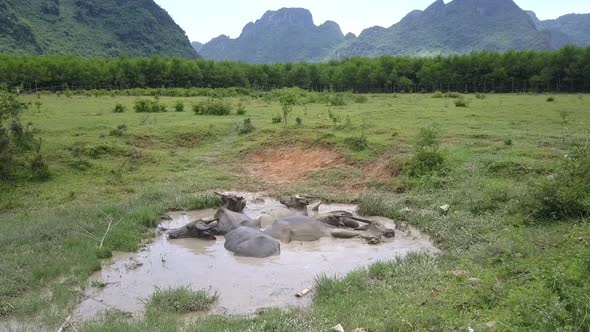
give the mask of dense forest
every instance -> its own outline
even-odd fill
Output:
[[[504,54],[484,51],[464,55],[425,57],[406,57],[352,58],[321,63],[294,63],[253,65],[239,62],[218,62],[165,57],[137,58],[92,59],[72,57],[29,57],[0,55],[0,83],[11,89],[20,89],[26,91],[76,89],[124,89],[131,88],[194,87],[213,88],[242,87],[263,90],[286,87],[296,87],[319,91],[328,90],[378,93],[383,92],[430,92],[435,91],[486,92],[590,92],[590,48],[567,46],[557,51],[511,51]]]

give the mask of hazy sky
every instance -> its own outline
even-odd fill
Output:
[[[425,9],[435,0],[365,0],[361,1],[341,0],[208,0],[204,1],[188,0],[154,0],[163,7],[186,32],[191,41],[206,42],[215,37],[224,34],[234,38],[239,35],[246,24],[259,18],[268,10],[275,10],[284,7],[301,7],[309,9],[313,15],[316,26],[328,20],[336,21],[341,27],[344,33],[352,32],[358,35],[362,30],[375,25],[388,27],[396,23],[409,12],[415,9]],[[590,0],[514,0],[521,8],[535,11],[540,19],[551,19],[569,13],[590,13]],[[445,0],[446,4],[451,1]]]

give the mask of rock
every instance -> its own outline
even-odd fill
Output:
[[[494,321],[489,321],[491,322],[487,322],[484,326],[487,330],[495,330],[497,326],[497,323]]]
[[[481,281],[481,279],[477,278],[469,278],[468,281],[474,284],[480,283]]]
[[[345,331],[342,325],[340,324],[337,325],[333,327],[332,326],[332,331],[335,332],[345,332]]]
[[[441,206],[440,205],[439,210],[442,215],[444,215],[448,214],[448,213],[450,209],[450,205],[446,204]]]
[[[355,329],[355,332],[367,332],[367,330],[363,328],[359,328]]]

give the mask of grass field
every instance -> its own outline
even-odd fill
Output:
[[[436,257],[414,255],[404,260],[380,263],[366,270],[354,272],[342,280],[319,279],[312,308],[301,311],[269,311],[252,318],[210,317],[187,323],[178,314],[149,314],[143,322],[129,322],[114,312],[107,320],[81,327],[85,330],[174,330],[181,326],[198,331],[322,331],[340,323],[347,331],[365,327],[366,331],[481,330],[589,331],[590,323],[590,226],[584,217],[536,221],[527,207],[543,180],[561,170],[565,157],[586,146],[590,137],[590,96],[581,95],[558,95],[549,103],[546,95],[465,95],[466,107],[457,107],[455,98],[415,94],[401,95],[369,95],[367,99],[344,95],[344,106],[328,106],[323,101],[294,106],[288,125],[273,123],[272,118],[281,114],[281,105],[275,100],[245,97],[228,99],[233,105],[244,104],[246,115],[204,116],[193,114],[191,105],[205,99],[160,97],[160,102],[170,106],[167,113],[134,113],[133,106],[138,97],[111,97],[39,95],[26,97],[27,101],[42,103],[27,110],[24,123],[31,121],[43,143],[41,151],[50,164],[51,178],[46,182],[20,181],[0,184],[0,320],[33,320],[57,328],[79,301],[87,277],[114,251],[134,251],[148,238],[164,210],[208,207],[218,202],[206,193],[214,190],[267,191],[272,194],[307,193],[333,201],[359,202],[364,212],[387,216],[412,225],[431,235],[443,253]],[[261,155],[265,166],[277,161],[285,150],[299,160],[306,157],[306,150],[336,155],[330,163],[285,182],[258,172]],[[417,140],[429,133],[439,133],[437,154],[445,159],[435,172],[420,177],[410,176],[412,158],[417,152]],[[109,224],[107,215],[121,222],[99,243]],[[247,117],[256,129],[246,134],[242,130]],[[173,105],[181,100],[185,105],[184,112],[174,112]],[[113,113],[116,103],[127,107],[124,113]],[[445,203],[451,207],[447,214],[438,210]]]

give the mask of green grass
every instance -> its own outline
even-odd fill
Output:
[[[41,95],[42,110],[30,109],[23,122],[31,121],[44,142],[42,152],[50,166],[51,178],[44,182],[20,181],[0,184],[0,319],[37,320],[52,327],[59,326],[80,300],[86,279],[112,251],[134,251],[150,235],[161,213],[171,209],[198,208],[219,205],[218,198],[193,194],[218,190],[297,192],[323,197],[326,201],[359,202],[364,214],[380,214],[414,226],[429,234],[443,252],[435,258],[421,255],[380,263],[339,280],[320,278],[311,309],[288,311],[271,310],[251,318],[203,317],[187,325],[175,315],[147,316],[144,321],[130,322],[117,313],[84,328],[88,330],[175,330],[182,327],[190,331],[321,331],[340,323],[349,331],[361,326],[369,331],[406,330],[483,330],[486,323],[495,322],[499,330],[586,331],[590,328],[590,279],[590,224],[583,217],[539,223],[528,222],[531,217],[524,206],[542,182],[560,169],[564,155],[588,142],[590,117],[584,98],[560,94],[558,103],[547,103],[544,95],[487,95],[485,99],[472,98],[469,107],[456,107],[453,99],[414,94],[369,95],[366,102],[331,108],[322,101],[295,106],[290,118],[300,117],[305,125],[273,125],[271,118],[282,111],[279,103],[268,99],[227,99],[234,105],[242,101],[255,130],[242,135],[243,116],[198,116],[190,112],[145,113],[112,113],[118,103],[132,111],[136,97],[64,97]],[[248,153],[257,149],[282,146],[325,147],[340,152],[347,161],[343,166],[323,170],[289,186],[276,186],[248,176],[243,167]],[[439,152],[444,158],[445,171],[410,178],[408,164],[415,153],[419,129],[433,125],[439,129]],[[373,178],[365,171],[378,163],[395,169],[399,176]],[[106,215],[121,222],[107,235],[103,249],[86,232],[101,238],[108,225]],[[159,98],[170,110],[179,101],[190,107],[206,98]],[[343,119],[350,118],[350,126],[335,126],[328,113]],[[365,149],[351,143],[350,137],[366,137]],[[111,137],[108,132],[124,124],[127,130]],[[451,206],[448,214],[440,214],[438,207],[447,203]],[[560,111],[568,109],[568,122],[562,121]]]
[[[217,299],[217,294],[211,295],[207,292],[203,290],[197,291],[192,290],[188,287],[179,287],[181,288],[157,289],[156,291],[146,302],[146,311],[154,314],[167,313],[185,314],[197,312],[208,311],[212,305]]]

